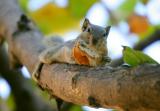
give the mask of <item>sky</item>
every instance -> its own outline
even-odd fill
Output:
[[[113,26],[111,29],[109,36],[107,40],[107,44],[109,51],[109,57],[110,55],[112,59],[119,58],[121,55],[122,57],[122,45],[126,45],[132,47],[138,40],[137,35],[134,34],[128,35],[129,29],[128,24],[124,22],[120,22],[120,23],[117,28]],[[143,4],[139,3],[136,5],[135,10],[138,14],[142,15],[146,15],[149,17],[150,23],[156,25],[156,24],[160,24],[160,0],[150,0],[146,7]],[[106,12],[103,6],[102,7],[100,3],[95,3],[90,9],[87,14],[86,17],[93,23],[98,25],[105,26],[106,19],[107,21],[109,17],[109,16]],[[160,41],[158,41],[152,44],[148,47],[144,49],[144,52],[153,58],[160,63],[160,52],[158,52],[158,50],[160,51]],[[4,79],[0,78],[0,97],[4,99],[6,99],[10,93],[10,88],[6,81]],[[36,10],[40,8],[52,0],[30,0],[30,1],[28,6],[30,10]],[[113,10],[117,8],[124,0],[102,0],[106,5],[109,9]],[[66,33],[64,38],[68,38],[66,40],[72,39],[80,32],[72,30],[74,31]],[[68,1],[66,0],[55,0],[55,3],[59,6],[64,7],[67,5]],[[24,76],[28,78],[30,78],[29,74],[26,68],[24,66],[22,70],[24,72]],[[99,110],[95,109],[91,111],[107,111],[104,109]],[[88,111],[90,109],[87,107],[84,108]],[[99,17],[98,18],[95,16],[99,15]]]

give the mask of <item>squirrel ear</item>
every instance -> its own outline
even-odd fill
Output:
[[[89,19],[85,18],[85,19],[82,26],[82,31],[85,31],[90,24],[90,23]]]
[[[105,28],[106,32],[106,38],[108,36],[111,26],[108,26]]]
[[[105,28],[107,33],[109,33],[111,26],[108,26]]]

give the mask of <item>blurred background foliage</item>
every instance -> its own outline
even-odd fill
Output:
[[[65,32],[69,30],[70,28],[77,27],[79,26],[79,22],[86,14],[90,7],[96,2],[98,1],[94,0],[91,0],[87,2],[85,1],[87,0],[70,0],[66,2],[68,2],[66,6],[65,7],[61,7],[55,4],[54,1],[55,0],[49,2],[45,4],[40,8],[34,11],[30,10],[29,9],[27,3],[28,5],[29,0],[19,0],[20,3],[24,11],[34,20],[37,25],[41,30],[44,34],[49,34],[55,32]]]
[[[151,25],[149,22],[147,15],[143,14],[143,15],[136,12],[135,11],[135,7],[138,3],[144,6],[150,1],[146,0],[120,0],[120,5],[114,9],[110,9],[108,8],[106,3],[119,2],[116,0],[112,0],[114,1],[108,0],[92,0],[88,1],[84,0],[60,0],[63,6],[62,6],[56,2],[59,0],[46,0],[46,3],[45,3],[41,6],[35,9],[32,9],[32,6],[29,7],[29,4],[31,4],[33,0],[19,0],[19,2],[24,12],[31,17],[32,20],[34,21],[44,34],[49,34],[57,32],[63,33],[67,31],[72,28],[79,27],[80,20],[81,20],[87,15],[94,4],[100,3],[103,8],[105,9],[107,15],[108,12],[109,14],[109,19],[108,21],[107,19],[105,24],[109,23],[112,25],[116,25],[120,22],[125,20],[128,24],[132,33],[140,34],[145,33],[149,30]],[[39,5],[38,1],[43,1],[41,0],[37,0],[37,5]],[[96,18],[98,19],[99,16],[97,14]],[[36,6],[36,1],[35,3],[33,2]]]
[[[66,40],[72,39],[77,37],[78,33],[80,33],[80,25],[85,17],[89,18],[92,23],[103,26],[110,25],[112,26],[111,31],[109,35],[107,45],[109,49],[109,56],[115,61],[122,56],[122,45],[126,45],[134,48],[142,50],[153,58],[160,63],[160,40],[159,42],[160,36],[160,1],[158,0],[87,0],[26,0],[18,0],[19,3],[24,12],[31,18],[45,36],[51,36],[57,34],[62,36]],[[50,111],[51,109],[54,111],[55,107],[55,102],[48,102],[49,97],[46,93],[39,90],[32,81],[25,67],[23,67],[22,72],[23,76],[18,79],[20,83],[32,88],[26,89],[20,85],[19,88],[14,88],[15,86],[13,81],[16,79],[8,79],[5,75],[5,73],[0,72],[0,111],[22,111],[18,109],[25,100],[29,105],[25,106],[44,104],[44,103],[48,105],[39,105],[44,108],[35,107],[31,108],[30,111]],[[66,104],[64,111],[80,111],[84,110],[89,111],[109,111],[106,109],[92,109],[94,108],[76,106],[71,104]],[[31,92],[35,92],[36,98],[30,100],[20,99],[15,98],[20,98],[19,95],[22,94],[21,98],[27,95],[32,95]],[[39,103],[37,103],[37,97],[39,101],[44,101]],[[18,103],[22,103],[17,105],[15,101],[18,101]],[[52,107],[47,109],[46,110],[46,106]],[[23,111],[26,111],[26,108],[24,107]],[[17,94],[16,91],[22,92]]]

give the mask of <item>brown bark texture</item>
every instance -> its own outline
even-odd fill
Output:
[[[72,65],[60,63],[56,63],[51,65],[43,65],[40,78],[38,82],[42,88],[48,91],[50,95],[58,97],[66,101],[81,105],[86,105],[95,107],[112,108],[120,109],[128,111],[160,111],[160,65],[143,65],[133,68],[118,67],[114,68],[108,66],[102,67],[95,67],[97,68],[76,65]],[[21,30],[17,32],[17,23],[21,17],[22,13],[15,0],[0,0],[0,35],[6,39],[8,44],[9,48],[10,57],[12,66],[19,64],[26,66],[30,73],[32,73],[38,61],[38,56],[41,51],[43,51],[44,47],[42,44],[43,35],[34,27],[29,30],[25,31]]]
[[[6,79],[9,84],[11,88],[13,97],[14,99],[15,107],[15,111],[55,111],[55,109],[53,108],[40,97],[34,92],[35,90],[32,85],[31,82],[26,79],[22,76],[22,72],[19,70],[11,70],[8,63],[9,63],[6,51],[5,49],[6,49],[4,45],[0,46],[0,75],[5,79]]]

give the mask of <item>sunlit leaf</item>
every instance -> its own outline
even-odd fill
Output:
[[[130,30],[130,32],[135,33],[141,35],[139,34],[143,34],[147,32],[149,28],[149,24],[150,25],[148,21],[147,17],[135,14],[133,14],[129,16],[128,21],[129,26]]]
[[[35,11],[30,14],[32,18],[39,27],[43,33],[48,34],[52,33],[53,32],[64,32],[68,30],[70,29],[68,28],[78,27],[79,25],[79,20],[72,17],[69,11],[65,8],[61,8],[57,6],[52,3],[49,3],[47,4],[38,10]]]
[[[9,107],[10,111],[13,111],[15,109],[15,105],[14,98],[12,94],[11,93],[7,99],[7,106]]]
[[[97,0],[87,0],[89,1],[85,0],[69,0],[69,6],[68,7],[72,15],[77,18],[81,18],[85,16],[88,10]]]
[[[123,48],[123,58],[124,62],[130,65],[131,66],[135,66],[147,63],[150,64],[158,64],[158,62],[157,62],[149,56],[140,51],[135,50],[127,46],[123,46],[124,50]]]
[[[28,4],[29,0],[18,0],[19,3],[24,12],[27,12],[28,10]]]
[[[139,35],[140,39],[140,40],[144,40],[146,38],[150,35],[154,33],[152,32],[154,32],[156,28],[154,26],[150,25],[146,32]]]
[[[82,107],[77,105],[73,105],[71,109],[69,110],[72,111],[83,111]]]

